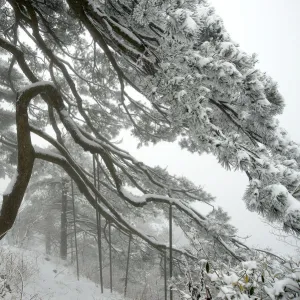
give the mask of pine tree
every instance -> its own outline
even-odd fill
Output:
[[[75,183],[88,202],[119,229],[133,234],[163,252],[165,245],[158,243],[132,225],[122,211],[127,205],[131,214],[138,214],[142,209],[151,211],[155,205],[167,214],[168,205],[176,207],[178,223],[190,220],[198,230],[205,230],[218,245],[237,259],[244,259],[231,248],[238,245],[235,238],[215,225],[213,216],[206,218],[188,205],[195,200],[210,202],[213,198],[200,188],[183,178],[175,178],[158,168],[147,167],[111,141],[124,128],[130,128],[142,143],[179,140],[180,145],[192,152],[213,153],[224,167],[244,170],[250,181],[244,198],[249,209],[258,211],[270,220],[280,221],[286,230],[300,231],[300,204],[296,197],[299,187],[299,147],[278,124],[275,117],[282,112],[284,103],[274,81],[255,67],[256,57],[247,55],[230,38],[221,20],[205,0],[171,1],[154,0],[62,1],[10,0],[2,4],[0,15],[0,57],[0,95],[5,103],[1,110],[1,132],[8,132],[16,119],[16,133],[3,134],[1,143],[10,149],[17,149],[17,171],[9,187],[4,194],[0,218],[1,239],[13,225],[30,179],[35,160],[40,159],[60,166]],[[76,159],[62,137],[62,129],[82,150],[96,155],[101,173],[107,179],[99,182],[98,188],[95,174],[91,174]],[[35,134],[51,144],[55,150],[51,152],[32,145],[31,134]],[[128,187],[136,188],[142,196],[130,194]],[[106,190],[112,192],[119,201],[112,202]],[[45,129],[51,127],[56,137],[49,135]],[[130,87],[140,94],[129,93]]]

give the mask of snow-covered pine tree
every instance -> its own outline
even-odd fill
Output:
[[[165,245],[159,244],[131,225],[117,208],[111,204],[102,192],[105,187],[132,207],[148,207],[149,203],[173,205],[185,216],[209,232],[214,240],[233,256],[240,259],[226,243],[237,244],[230,235],[221,236],[215,226],[210,226],[210,220],[193,210],[189,205],[192,200],[211,201],[212,197],[183,179],[166,176],[164,170],[149,168],[111,142],[121,129],[130,127],[142,143],[180,140],[180,145],[194,152],[207,152],[215,154],[222,165],[228,168],[237,168],[247,172],[250,182],[244,198],[249,209],[259,211],[269,219],[282,222],[285,228],[300,232],[300,203],[295,197],[300,180],[299,165],[299,146],[290,139],[285,131],[280,128],[275,116],[283,111],[283,100],[271,78],[255,68],[256,58],[245,53],[231,40],[220,19],[205,0],[174,1],[151,0],[61,1],[10,0],[2,4],[0,13],[1,97],[6,104],[1,108],[1,116],[7,116],[7,123],[12,121],[11,115],[16,115],[16,134],[4,135],[1,142],[8,147],[18,149],[17,172],[4,195],[0,219],[0,234],[2,238],[13,224],[30,179],[35,159],[41,159],[61,166],[72,179],[92,206],[101,210],[102,215],[124,231],[129,231],[158,249],[164,249]],[[62,126],[82,149],[99,156],[99,163],[109,183],[104,182],[99,192],[82,166],[74,160],[62,138]],[[31,132],[52,144],[56,151],[51,152],[32,146]],[[127,189],[128,185],[137,188],[143,196],[133,196]],[[45,129],[48,124],[53,128],[56,138],[46,133]],[[139,92],[138,96],[129,92],[130,87]]]

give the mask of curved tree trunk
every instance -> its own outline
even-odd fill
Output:
[[[8,187],[4,193],[0,216],[0,240],[4,237],[8,230],[13,226],[30,179],[34,162],[34,150],[31,143],[30,130],[28,120],[28,115],[27,108],[30,100],[36,95],[34,91],[30,90],[29,92],[20,95],[19,99],[16,103],[16,121],[17,131],[18,153],[18,160],[17,171]],[[19,100],[24,97],[23,101]]]

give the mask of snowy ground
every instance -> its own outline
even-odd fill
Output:
[[[100,287],[95,285],[96,284],[84,278],[80,278],[80,281],[77,280],[74,270],[66,265],[59,259],[47,256],[40,252],[36,251],[13,248],[5,246],[1,250],[0,254],[2,259],[0,271],[3,273],[3,256],[7,262],[7,260],[15,261],[21,258],[27,269],[26,271],[20,272],[15,265],[12,272],[18,277],[23,277],[23,294],[22,291],[22,284],[20,281],[19,286],[18,297],[12,299],[35,300],[72,300],[124,300],[124,297],[115,293],[111,294],[108,290],[104,290],[104,294],[101,294]],[[19,269],[21,268],[20,263],[18,263]]]

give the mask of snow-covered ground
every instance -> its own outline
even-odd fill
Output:
[[[78,282],[73,268],[65,264],[59,259],[47,256],[41,252],[37,251],[14,248],[5,246],[0,249],[0,276],[4,273],[6,267],[6,274],[10,273],[14,280],[18,282],[18,286],[17,295],[12,298],[8,297],[4,299],[43,300],[89,300],[124,300],[124,297],[115,293],[111,294],[110,291],[105,289],[102,295],[99,286],[85,278],[81,278]],[[23,280],[23,292],[22,289],[22,282],[21,277]],[[14,285],[10,286],[14,291]],[[10,268],[9,273],[7,270]]]

